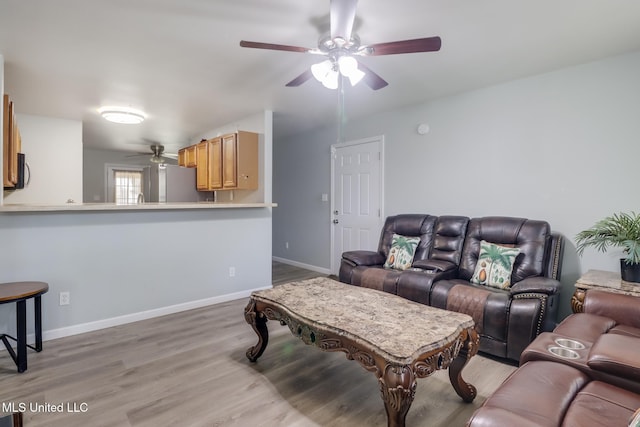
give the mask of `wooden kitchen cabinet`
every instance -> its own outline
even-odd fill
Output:
[[[186,152],[185,153],[185,166],[190,168],[193,167],[197,167],[197,148],[196,148],[198,144],[197,144],[185,148]]]
[[[184,167],[186,167],[186,148],[183,148],[178,151],[178,165]]]
[[[206,191],[221,190],[254,190],[258,188],[258,169],[259,141],[258,134],[250,132],[240,131],[234,133],[206,140],[206,162],[201,162],[202,156],[198,156],[197,176],[198,180],[198,190]],[[200,183],[206,178],[207,183],[206,187]]]
[[[237,163],[238,155],[237,134],[230,134],[232,135],[227,135],[222,138],[222,154],[223,158],[222,163],[222,173],[223,177],[222,188],[238,188],[238,182]]]
[[[209,139],[208,144],[208,160],[207,164],[208,178],[208,189],[221,189],[223,186],[222,161],[222,138],[217,138]]]
[[[237,189],[254,190],[258,188],[258,159],[259,155],[258,134],[250,132],[238,131],[235,134],[224,136],[222,142],[223,158],[222,162],[223,174],[223,189]]]
[[[208,141],[202,141],[194,146],[195,150],[195,159],[196,165],[200,165],[200,167],[196,167],[196,184],[197,190],[207,191],[209,188],[208,171],[206,166],[208,162]]]
[[[15,187],[18,182],[18,154],[21,149],[21,138],[15,117],[14,106],[9,96],[5,94],[3,97],[3,183],[5,189],[11,189]]]

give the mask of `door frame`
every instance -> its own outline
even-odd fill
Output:
[[[336,153],[337,149],[352,146],[376,142],[380,142],[380,152],[379,175],[380,179],[379,188],[380,212],[379,219],[379,227],[382,227],[385,216],[384,193],[384,185],[385,181],[384,177],[385,139],[384,135],[379,135],[370,137],[333,144],[331,146],[331,185],[330,214],[330,219],[333,220],[333,213],[335,209],[335,169]],[[335,248],[335,238],[334,227],[330,223],[330,267],[332,274],[338,275],[339,269],[339,264],[336,259]]]

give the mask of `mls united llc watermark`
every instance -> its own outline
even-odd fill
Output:
[[[26,402],[2,402],[1,408],[3,413],[27,412],[38,413],[59,413],[63,412],[68,413],[83,413],[88,412],[89,408],[88,403],[84,402],[67,402],[54,404],[50,403]]]

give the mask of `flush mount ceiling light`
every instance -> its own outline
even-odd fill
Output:
[[[138,124],[144,121],[146,117],[145,113],[141,111],[130,108],[124,107],[103,107],[98,110],[102,117],[107,120],[115,123],[126,124]]]

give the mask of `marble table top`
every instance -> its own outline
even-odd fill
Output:
[[[640,284],[622,280],[619,273],[600,270],[589,270],[577,280],[575,287],[579,289],[594,289],[623,294],[636,296],[640,296]]]
[[[252,299],[269,303],[273,303],[287,310],[299,319],[304,319],[308,326],[317,325],[356,341],[364,341],[379,352],[386,353],[387,360],[407,361],[412,360],[427,352],[441,348],[457,339],[462,330],[475,327],[473,319],[469,315],[426,306],[386,292],[349,285],[322,277],[279,285],[271,289],[253,292]]]

